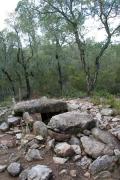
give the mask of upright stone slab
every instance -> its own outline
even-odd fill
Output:
[[[92,119],[92,118],[88,113],[84,112],[81,113],[80,111],[71,111],[73,112],[68,112],[54,116],[53,116],[48,124],[48,128],[52,129],[53,130],[57,130],[61,132],[66,132],[64,131],[75,133],[80,132],[86,129],[90,129],[96,126],[96,121]]]
[[[23,114],[24,112],[35,113],[57,113],[66,112],[67,110],[67,106],[66,102],[62,101],[63,100],[50,99],[43,97],[45,98],[36,99],[27,101],[23,101],[18,103],[14,106],[14,111],[15,115]]]

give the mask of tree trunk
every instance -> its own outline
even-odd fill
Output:
[[[30,84],[29,75],[26,69],[26,65],[24,68],[25,77],[26,85],[27,94],[26,95],[27,100],[28,99],[30,99],[31,95],[31,88]]]
[[[9,73],[4,69],[2,69],[2,71],[6,76],[9,81],[10,82],[13,93],[14,97],[16,96],[15,87],[14,88],[14,83]]]
[[[60,93],[62,96],[63,92],[63,86],[62,73],[61,66],[59,61],[59,57],[56,53],[57,66],[59,79],[58,82],[60,86]]]

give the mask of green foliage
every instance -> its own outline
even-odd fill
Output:
[[[87,7],[90,8],[90,5],[95,5],[93,10],[97,15],[98,8],[98,4],[90,3],[93,1],[84,1],[76,0],[72,1],[73,12],[71,13],[70,7],[67,1],[62,0],[58,1],[54,0],[46,1],[43,0],[35,2],[36,1],[22,0],[18,3],[15,13],[9,17],[7,22],[10,27],[6,30],[0,32],[0,92],[8,89],[15,90],[17,98],[20,89],[23,98],[26,92],[26,75],[29,80],[32,95],[40,96],[44,95],[57,96],[57,97],[62,95],[68,97],[82,97],[86,95],[86,78],[80,59],[80,53],[76,42],[75,44],[74,31],[77,26],[81,41],[85,42],[85,56],[86,62],[90,70],[91,78],[93,78],[93,74],[95,67],[95,60],[97,56],[104,44],[104,42],[100,43],[96,43],[92,38],[88,39],[84,38],[85,21],[87,17],[86,14],[88,11]],[[120,46],[119,44],[115,44],[109,46],[104,55],[101,59],[101,63],[98,80],[96,86],[95,93],[92,100],[99,105],[101,97],[107,98],[107,103],[113,104],[113,106],[119,107],[119,102],[114,102],[114,98],[109,94],[120,95]],[[112,1],[104,1],[104,9],[106,13],[108,12]],[[60,64],[63,87],[63,91],[61,94],[60,85],[60,77],[58,63],[58,59]],[[59,9],[60,11],[62,7],[67,16],[57,11]],[[3,70],[7,72],[10,78],[7,77]],[[115,6],[117,8],[118,1],[116,1]],[[51,5],[57,7],[56,11]],[[56,53],[59,58],[56,58]]]
[[[106,92],[102,92],[104,91],[100,92],[98,94],[98,92],[94,94],[91,100],[91,102],[95,104],[96,105],[101,105],[102,104],[104,106],[108,105],[112,108],[113,108],[118,112],[116,113],[120,114],[120,98],[118,98],[115,96]]]
[[[11,97],[7,97],[3,100],[5,101],[0,102],[0,106],[3,107],[11,107],[12,103],[12,98]]]

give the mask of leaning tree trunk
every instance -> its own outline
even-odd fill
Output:
[[[86,76],[86,86],[88,97],[91,93],[92,89],[92,84],[90,72],[89,66],[86,64],[85,55],[85,46],[83,42],[82,43],[79,37],[79,35],[76,24],[74,27],[74,32],[76,43],[77,44],[80,56],[80,58],[83,70]]]

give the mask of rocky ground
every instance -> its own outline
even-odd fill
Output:
[[[116,112],[116,111],[109,106],[103,107],[102,105],[96,106],[89,101],[89,99],[60,100],[50,99],[44,97],[39,99],[29,101],[19,102],[9,109],[1,108],[0,113],[0,179],[5,180],[18,180],[16,179],[25,180],[75,180],[120,180],[120,116]]]

